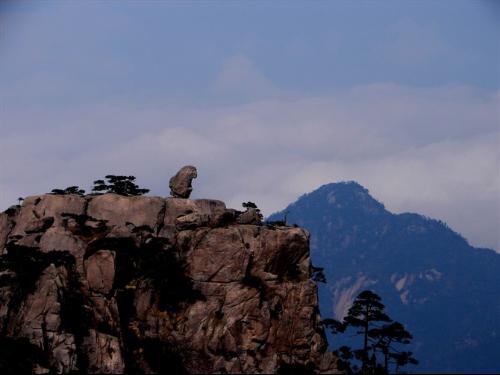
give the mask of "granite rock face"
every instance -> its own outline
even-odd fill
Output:
[[[284,365],[307,366],[317,372],[336,372],[336,359],[329,353],[319,315],[316,285],[310,279],[309,234],[300,228],[245,224],[252,220],[238,220],[238,211],[227,209],[221,201],[149,197],[126,197],[113,194],[99,196],[45,195],[26,198],[22,207],[9,209],[0,216],[0,343],[8,341],[13,348],[29,345],[36,356],[24,358],[37,373],[54,372],[120,373],[127,372],[155,373],[169,371],[196,373],[275,373]],[[8,360],[0,354],[0,364]]]
[[[262,214],[261,214],[259,209],[253,208],[247,208],[247,210],[239,215],[237,219],[237,223],[240,224],[257,224],[255,225],[261,224],[262,220]]]
[[[184,166],[171,178],[169,182],[169,186],[171,190],[171,196],[181,198],[189,198],[192,191],[192,185],[191,187],[192,180],[197,177],[197,171],[196,167],[192,166]]]

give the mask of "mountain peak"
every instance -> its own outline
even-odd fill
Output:
[[[306,208],[315,208],[315,211],[324,216],[329,216],[349,212],[349,215],[359,216],[374,215],[384,215],[389,214],[384,205],[372,197],[367,189],[360,184],[354,181],[341,181],[343,182],[329,183],[321,186],[312,192],[304,194],[291,204],[283,211],[274,214],[269,217],[270,220],[278,220],[283,218],[287,214],[291,214],[291,219],[294,211],[301,211]]]
[[[335,205],[335,207],[340,208],[346,207],[350,208],[354,205],[360,205],[373,210],[386,210],[383,204],[379,202],[370,195],[369,190],[358,183],[354,181],[342,181],[342,182],[326,184],[309,194],[312,195],[326,195],[327,200],[330,205]]]
[[[328,284],[319,286],[320,308],[324,315],[342,319],[357,293],[368,288],[381,296],[391,315],[404,322],[414,334],[414,343],[410,349],[420,361],[419,371],[424,372],[496,373],[500,367],[500,360],[497,356],[500,340],[493,332],[500,332],[498,289],[500,282],[500,255],[491,250],[482,250],[471,247],[466,240],[442,222],[414,213],[393,214],[369,194],[368,190],[355,181],[326,184],[301,197],[282,212],[272,215],[268,220],[282,220],[286,215],[286,222],[296,224],[310,231],[311,254],[313,263],[323,269]],[[329,336],[332,342],[339,346],[338,338]],[[470,316],[482,316],[479,320],[471,320]]]

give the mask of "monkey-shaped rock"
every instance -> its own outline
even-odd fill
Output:
[[[169,182],[169,186],[171,190],[171,196],[179,198],[189,198],[192,191],[192,180],[197,177],[197,171],[196,167],[192,166],[184,166],[171,178]]]

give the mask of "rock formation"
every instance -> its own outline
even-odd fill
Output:
[[[254,224],[259,225],[262,221],[262,214],[261,214],[259,209],[253,208],[247,208],[247,210],[239,215],[237,218],[237,223],[240,224]]]
[[[274,373],[284,366],[312,369],[317,372],[335,372],[335,357],[326,351],[326,339],[320,322],[316,284],[310,280],[309,235],[304,229],[238,223],[238,211],[227,209],[222,201],[150,197],[124,197],[113,193],[98,196],[48,195],[28,197],[22,206],[10,209],[0,215],[0,347],[0,370],[21,365],[41,373],[51,371],[62,373],[78,371],[92,373],[157,372],[219,373]],[[180,194],[178,178],[174,178],[173,190]]]
[[[193,179],[197,177],[197,169],[193,166],[184,166],[171,178],[169,182],[169,186],[171,190],[171,196],[181,198],[189,198],[192,191],[192,187],[191,184]]]

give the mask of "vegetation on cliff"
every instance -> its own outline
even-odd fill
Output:
[[[358,335],[361,339],[361,344],[358,348],[352,349],[347,346],[342,346],[334,352],[339,356],[338,368],[349,374],[389,374],[393,364],[394,373],[399,373],[401,368],[409,364],[417,365],[418,361],[413,357],[412,352],[401,350],[400,346],[409,344],[412,336],[401,323],[394,321],[386,314],[384,305],[378,295],[366,289],[356,297],[347,315],[342,322],[331,319],[324,319],[324,324],[335,334],[344,333]]]

